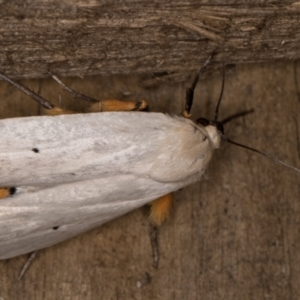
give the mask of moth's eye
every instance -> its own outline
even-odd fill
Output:
[[[200,118],[196,120],[197,125],[198,124],[201,124],[203,126],[208,126],[210,124],[209,120],[208,120],[204,118]]]

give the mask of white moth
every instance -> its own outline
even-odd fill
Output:
[[[210,122],[203,120],[198,124],[179,116],[174,117],[159,113],[133,112],[112,112],[19,118],[0,120],[0,134],[2,138],[0,146],[0,161],[3,170],[0,175],[0,187],[16,187],[16,194],[0,200],[0,259],[5,259],[34,251],[56,244],[100,225],[180,188],[200,180],[213,154],[214,149],[219,147],[220,139],[239,145],[223,135],[222,125],[217,119],[218,103],[215,120]],[[184,115],[189,115],[193,97],[193,92],[200,74],[210,60],[211,56],[196,76],[192,86],[187,92],[187,101]],[[299,172],[299,169],[274,159]],[[3,79],[15,84],[2,74]]]
[[[200,180],[213,154],[213,150],[219,146],[220,134],[216,126],[209,125],[205,127],[182,117],[173,117],[159,113],[133,112],[103,112],[97,113],[19,118],[0,120],[0,136],[5,137],[0,144],[0,160],[3,171],[0,176],[0,187],[14,187],[14,195],[0,199],[0,259],[6,259],[50,246],[63,241],[100,225],[169,193]],[[24,87],[12,81],[1,73],[1,78],[11,83],[36,100],[45,107],[56,112],[61,110]],[[187,105],[184,113],[188,115],[192,104],[194,88],[201,72],[211,60],[212,54],[197,75],[187,97]]]
[[[101,113],[4,119],[0,121],[0,136],[5,137],[0,146],[0,158],[2,170],[0,177],[0,186],[18,186],[17,194],[0,201],[0,259],[6,259],[56,244],[102,224],[141,206],[159,197],[199,180],[211,158],[213,151],[219,144],[220,137],[215,126],[203,127],[181,117],[172,117],[159,113],[133,112],[105,112]]]

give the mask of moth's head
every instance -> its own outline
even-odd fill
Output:
[[[201,118],[197,119],[196,123],[204,127],[209,137],[213,144],[214,148],[218,148],[221,139],[227,142],[246,149],[259,154],[285,166],[292,169],[300,174],[300,169],[293,166],[280,160],[279,159],[259,150],[240,143],[236,142],[232,140],[224,134],[224,124],[236,118],[241,117],[253,112],[253,109],[246,111],[240,112],[228,117],[222,121],[218,121],[218,114],[221,101],[223,94],[225,83],[225,63],[223,63],[223,74],[222,85],[220,94],[215,111],[214,120],[209,120],[205,118]],[[211,60],[215,53],[214,51],[208,59],[200,69],[195,77],[191,87],[186,90],[186,106],[183,112],[183,117],[189,117],[192,115],[190,113],[194,95],[194,91],[198,81],[200,75],[204,70]]]
[[[200,118],[196,120],[196,123],[201,125],[205,127],[209,126],[210,125],[216,127],[217,130],[222,134],[224,134],[224,128],[223,123],[216,120],[209,120],[205,118]]]
[[[218,148],[220,144],[220,136],[224,134],[224,128],[222,123],[218,121],[212,121],[205,118],[200,118],[196,120],[196,123],[205,127],[207,133],[214,147],[214,148]]]

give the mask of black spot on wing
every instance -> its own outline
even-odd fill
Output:
[[[32,148],[31,150],[36,153],[39,153],[40,152],[38,148]]]

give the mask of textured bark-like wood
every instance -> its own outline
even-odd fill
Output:
[[[152,268],[152,258],[146,209],[140,209],[83,235],[40,252],[20,283],[16,279],[28,255],[0,262],[0,298],[4,300],[44,300],[145,299],[162,300],[177,299],[194,300],[211,299],[215,300],[234,299],[300,299],[300,245],[299,232],[300,200],[299,175],[256,154],[227,144],[223,144],[216,152],[207,171],[207,177],[199,183],[179,191],[174,195],[175,201],[170,220],[162,226],[159,236],[160,261],[158,270]],[[220,120],[236,112],[255,108],[255,112],[226,125],[226,132],[232,139],[269,152],[299,167],[300,163],[299,146],[299,104],[299,64],[281,62],[271,64],[239,65],[227,76],[224,98],[220,110]],[[140,77],[132,76],[98,77],[65,79],[66,83],[75,89],[96,98],[144,99],[149,102],[151,111],[166,111],[173,113],[182,111],[186,84],[163,85],[151,90],[140,88],[150,75]],[[36,114],[37,106],[33,101],[5,83],[0,82],[0,118]],[[200,81],[195,97],[195,106],[192,112],[194,117],[212,117],[215,104],[220,90],[221,78]],[[68,107],[68,97],[54,81],[41,79],[22,82],[50,100],[57,100],[60,91],[63,105]],[[71,102],[77,101],[70,97]]]
[[[214,48],[221,52],[225,49],[226,61],[233,63],[267,61],[277,59],[294,59],[299,57],[300,39],[299,23],[300,15],[300,3],[296,1],[281,0],[267,1],[223,1],[217,0],[171,1],[159,0],[154,2],[145,0],[133,1],[121,1],[87,0],[9,1],[1,0],[0,5],[0,70],[13,77],[22,77],[27,78],[47,76],[47,72],[51,71],[59,75],[85,75],[111,73],[174,72],[196,69],[208,56]],[[215,60],[222,61],[222,53]]]

